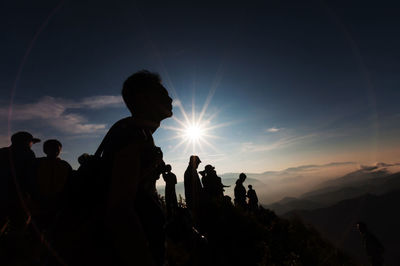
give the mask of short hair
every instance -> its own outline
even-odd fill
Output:
[[[123,85],[122,92],[122,96],[125,103],[130,111],[133,112],[134,107],[133,104],[132,99],[134,99],[137,94],[145,91],[149,89],[151,85],[157,83],[161,83],[161,79],[158,73],[151,72],[147,70],[142,70],[135,73],[126,79]]]
[[[55,139],[48,139],[50,140],[46,140],[43,144],[43,151],[45,154],[49,154],[54,148],[58,146],[61,150],[62,146],[61,142]]]
[[[239,177],[241,180],[245,180],[247,176],[243,173],[242,172],[239,176]]]

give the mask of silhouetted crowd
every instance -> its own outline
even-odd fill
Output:
[[[252,185],[244,186],[246,175],[241,172],[235,185],[233,205],[231,198],[224,194],[226,187],[212,165],[206,165],[204,170],[197,172],[201,161],[197,155],[190,156],[188,166],[184,174],[185,203],[178,202],[175,187],[177,179],[170,165],[164,163],[162,150],[155,145],[152,136],[164,118],[172,117],[172,102],[158,75],[144,70],[131,75],[123,85],[122,96],[132,116],[121,119],[112,126],[93,155],[85,154],[77,158],[81,166],[76,171],[65,161],[59,157],[62,147],[61,142],[55,139],[46,140],[42,146],[46,157],[36,158],[31,146],[41,141],[27,132],[17,132],[11,136],[11,146],[0,149],[0,258],[2,265],[174,265],[167,261],[165,251],[166,241],[171,244],[184,243],[187,249],[198,250],[206,249],[213,216],[218,205],[230,205],[249,213],[256,213],[259,207],[257,194]],[[160,197],[156,189],[156,182],[161,176],[165,182],[165,203]],[[201,262],[201,255],[192,259]]]

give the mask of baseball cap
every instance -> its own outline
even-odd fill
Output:
[[[29,132],[21,131],[16,133],[11,136],[11,140],[12,144],[20,144],[30,142],[37,143],[41,141],[40,139],[36,138],[33,137]]]

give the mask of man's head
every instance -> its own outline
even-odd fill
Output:
[[[252,185],[248,185],[248,187],[251,191],[252,188]]]
[[[159,75],[146,70],[142,70],[131,75],[123,84],[122,95],[124,101],[130,111],[134,116],[144,118],[155,122],[159,122],[164,119],[172,116],[172,99],[169,97],[168,92],[161,83],[161,79]]]
[[[43,145],[43,151],[47,156],[49,158],[57,158],[61,152],[62,146],[61,142],[55,139],[51,139],[46,141],[45,141]]]
[[[239,181],[240,179],[243,183],[244,182],[247,176],[243,173],[242,172],[239,176]]]
[[[195,169],[197,169],[199,165],[201,162],[200,158],[196,155],[191,155],[190,158],[189,164]]]
[[[165,171],[169,173],[170,171],[171,173],[172,168],[170,164],[166,164],[168,165],[165,165]]]
[[[33,144],[40,142],[40,139],[35,138],[29,133],[24,131],[20,131],[12,135],[11,140],[12,146],[19,147],[31,148]]]

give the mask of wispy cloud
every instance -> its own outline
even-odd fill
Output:
[[[109,107],[119,107],[123,105],[123,101],[121,96],[113,96],[108,95],[106,96],[96,96],[84,98],[83,100],[77,103],[69,103],[65,106],[68,108],[80,108],[99,109]]]
[[[266,128],[266,132],[273,133],[277,132],[283,129],[280,128],[272,127],[267,129]]]
[[[306,134],[308,135],[296,136],[284,137],[272,143],[264,144],[265,142],[261,144],[254,143],[252,142],[248,142],[242,143],[242,151],[247,152],[261,152],[273,150],[293,145],[302,141],[308,140],[312,138],[318,136],[315,134]]]
[[[78,102],[66,99],[45,96],[34,103],[26,104],[14,104],[12,107],[12,120],[17,121],[32,121],[39,120],[44,121],[50,126],[66,133],[75,134],[94,133],[105,130],[107,124],[102,124],[88,123],[87,119],[80,114],[67,112],[67,110],[80,108],[85,109],[97,109],[122,106],[122,98],[119,96],[97,96],[85,98]],[[0,118],[8,118],[9,109],[4,107],[0,109]]]

